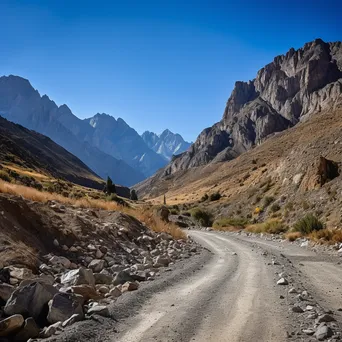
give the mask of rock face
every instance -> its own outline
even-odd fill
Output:
[[[319,39],[305,45],[297,51],[292,48],[284,55],[276,57],[273,62],[261,69],[254,80],[247,82],[236,82],[235,87],[227,103],[222,120],[211,127],[203,130],[189,150],[174,158],[168,166],[164,169],[163,176],[167,176],[178,171],[206,164],[210,162],[218,162],[232,159],[260,143],[270,135],[284,130],[294,125],[315,113],[342,105],[342,42],[326,43]]]
[[[166,128],[160,135],[152,132],[146,131],[142,134],[143,141],[144,140],[148,147],[169,161],[173,155],[177,155],[186,151],[190,147],[191,143],[185,141],[180,134],[175,134]]]

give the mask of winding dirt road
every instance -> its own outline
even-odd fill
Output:
[[[223,341],[286,341],[286,335],[287,309],[279,301],[279,295],[275,279],[274,271],[266,262],[260,251],[240,242],[218,233],[198,231],[193,231],[189,234],[198,242],[209,249],[213,254],[211,260],[203,266],[202,270],[161,292],[156,294],[143,306],[138,315],[127,321],[127,329],[112,341],[130,342],[141,341]]]
[[[111,307],[111,319],[101,318],[80,322],[58,337],[48,340],[59,342],[89,341],[104,342],[191,342],[255,342],[316,341],[315,337],[306,335],[302,330],[315,328],[315,318],[307,318],[312,311],[299,313],[293,312],[292,308],[298,300],[297,294],[288,294],[289,288],[295,287],[299,293],[304,290],[309,290],[308,298],[301,302],[302,307],[311,306],[319,314],[331,309],[335,318],[334,331],[341,331],[342,324],[342,268],[336,259],[284,242],[271,241],[239,235],[194,230],[188,232],[191,237],[207,249],[183,263],[179,262],[171,269],[167,269],[158,279],[142,285],[139,290],[120,297]],[[290,285],[282,286],[276,284],[281,272],[285,273]]]

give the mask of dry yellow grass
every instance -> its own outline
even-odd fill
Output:
[[[302,237],[302,234],[299,232],[289,232],[284,235],[286,239],[287,239],[292,242],[296,240],[297,239]]]
[[[256,224],[250,225],[245,228],[246,231],[254,233],[264,233],[277,234],[284,233],[287,229],[285,225],[278,219],[270,219],[266,221],[265,222]]]
[[[151,229],[156,232],[165,232],[169,234],[176,239],[187,239],[187,235],[185,234],[183,230],[173,223],[164,221],[156,215],[156,213],[151,209],[141,208],[135,209],[129,208],[125,208],[125,213],[129,214],[145,224]]]
[[[308,235],[308,238],[314,241],[322,243],[327,243],[331,244],[340,243],[342,242],[342,229],[331,229],[328,228],[313,232]]]
[[[4,193],[14,195],[21,196],[27,199],[34,201],[45,203],[52,200],[67,204],[83,207],[96,208],[108,210],[118,210],[119,206],[116,202],[108,202],[101,200],[90,199],[86,198],[80,199],[74,199],[62,196],[58,194],[41,191],[22,185],[14,184],[10,183],[0,180],[0,193]]]
[[[89,198],[76,199],[68,198],[58,194],[40,191],[26,186],[13,184],[0,180],[0,193],[4,193],[19,196],[34,201],[45,203],[48,201],[57,201],[64,204],[72,205],[84,208],[95,208],[113,211],[118,211],[123,212],[132,216],[145,223],[151,230],[158,232],[165,232],[171,234],[176,239],[187,239],[186,235],[179,227],[172,223],[167,223],[161,220],[153,211],[154,210],[139,207],[135,208],[131,208],[118,205],[116,202],[110,202],[102,200],[89,199]]]
[[[32,177],[36,179],[43,180],[48,180],[51,179],[47,176],[43,174],[38,173],[36,172],[23,169],[20,168],[12,165],[4,164],[2,165],[9,169],[15,171],[20,174]]]

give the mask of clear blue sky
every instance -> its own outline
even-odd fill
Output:
[[[254,78],[258,69],[273,60],[274,56],[285,53],[290,47],[299,48],[305,43],[319,37],[326,41],[342,40],[342,28],[341,24],[342,2],[329,0],[249,1],[177,1],[120,1],[32,0],[28,1],[2,0],[0,6],[1,31],[0,75],[16,74],[29,79],[34,87],[42,94],[47,93],[58,105],[66,103],[78,117],[84,118],[102,112],[121,117],[140,133],[146,130],[161,132],[165,127],[180,133],[188,140],[194,140],[203,128],[210,126],[221,118],[227,100],[236,80],[248,80]]]

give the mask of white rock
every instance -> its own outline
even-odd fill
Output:
[[[284,278],[282,278],[278,280],[277,283],[279,285],[288,285],[288,281]]]

